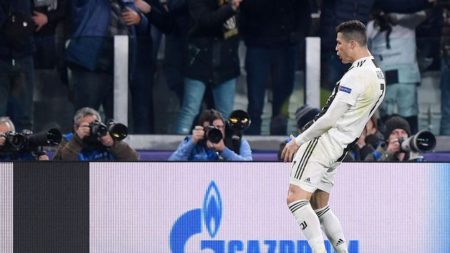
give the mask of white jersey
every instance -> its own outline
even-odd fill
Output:
[[[338,143],[338,149],[345,148],[359,137],[367,122],[383,100],[385,92],[385,82],[382,70],[375,65],[372,55],[355,61],[336,86],[326,105],[316,118],[313,124],[306,124],[309,126],[296,138],[296,142],[300,145],[306,142],[322,135],[328,135],[332,139],[334,143]],[[337,114],[329,108],[336,106],[336,102],[348,104],[348,109]]]
[[[334,92],[335,96],[333,100],[340,101],[351,105],[347,112],[337,120],[335,126],[329,129],[328,133],[335,139],[345,145],[351,143],[360,136],[367,122],[383,100],[385,92],[385,80],[382,70],[375,65],[372,57],[365,57],[354,62],[348,71],[343,76]]]
[[[367,122],[381,103],[384,97],[385,91],[385,83],[383,72],[374,64],[373,57],[369,56],[355,61],[336,86],[326,105],[322,110],[313,123],[308,126],[295,140],[301,146],[294,157],[290,177],[290,184],[298,185],[303,189],[309,192],[314,192],[317,188],[329,193],[332,188],[337,167],[345,156],[350,144],[356,141],[361,134]]]

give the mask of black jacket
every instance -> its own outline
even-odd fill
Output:
[[[276,47],[294,45],[307,35],[310,25],[310,7],[308,1],[292,0],[246,0],[241,3],[239,15],[239,26],[240,32],[247,46],[264,47]]]
[[[238,41],[237,30],[228,30],[223,27],[225,23],[236,14],[229,4],[219,5],[218,0],[188,0],[190,16],[190,27],[188,35],[188,41],[185,53],[186,54],[185,75],[188,78],[202,81],[208,84],[219,84],[236,77],[239,75]]]
[[[13,58],[20,58],[24,57],[31,56],[35,50],[34,41],[32,37],[28,37],[21,48],[13,48],[9,45],[5,38],[4,30],[4,26],[10,12],[13,13],[19,13],[31,19],[33,7],[33,0],[2,0],[0,3],[0,58],[6,60]]]

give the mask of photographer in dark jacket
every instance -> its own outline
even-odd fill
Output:
[[[400,139],[403,138],[408,138],[411,134],[411,129],[409,123],[403,118],[399,116],[393,116],[385,121],[385,129],[384,133],[385,145],[381,145],[375,152],[373,152],[364,159],[367,161],[383,161],[398,162],[410,160],[411,152],[402,151]]]
[[[7,117],[0,117],[0,161],[12,161],[17,160],[27,161],[38,160],[49,160],[48,155],[43,151],[38,151],[34,152],[29,150],[20,150],[13,152],[5,152],[4,148],[8,145],[6,137],[8,133],[18,134],[15,131],[15,127],[12,121]]]
[[[2,0],[0,3],[0,115],[9,115],[14,121],[18,130],[27,129],[32,129],[33,101],[33,87],[34,72],[33,53],[34,49],[33,34],[35,29],[35,25],[32,18],[33,4],[33,0]],[[11,73],[19,73],[23,80],[18,88],[16,93],[12,92],[13,86],[10,84],[15,83],[14,79],[17,75]],[[14,104],[14,108],[10,107]]]
[[[241,0],[218,1],[216,0],[188,0],[188,6],[190,14],[190,29],[188,34],[185,63],[185,74],[183,102],[175,124],[175,133],[180,134],[188,134],[191,128],[195,118],[199,111],[202,103],[204,94],[207,86],[211,87],[215,107],[226,119],[233,109],[236,79],[240,73],[238,50],[239,41],[235,15],[239,7]]]
[[[92,123],[97,122],[101,122],[101,117],[97,111],[88,107],[84,107],[77,111],[74,117],[74,133],[64,135],[64,139],[59,146],[53,159],[54,160],[60,160],[73,161],[77,160],[82,161],[97,161],[101,160],[105,161],[138,161],[138,155],[136,151],[129,146],[126,142],[119,140],[114,140],[108,132],[103,136],[95,136],[92,132]]]

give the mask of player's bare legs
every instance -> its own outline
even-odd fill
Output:
[[[311,248],[313,253],[326,253],[322,232],[320,226],[320,222],[318,217],[314,211],[310,203],[310,199],[313,194],[302,189],[298,186],[291,184],[290,183],[289,187],[287,199],[287,203],[290,210],[294,216],[301,229]]]
[[[348,247],[347,242],[342,231],[342,227],[338,218],[334,214],[328,205],[330,193],[320,190],[316,190],[311,197],[310,202],[319,219],[322,229],[331,243],[336,253],[348,253]]]

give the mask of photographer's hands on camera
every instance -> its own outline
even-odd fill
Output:
[[[387,152],[393,153],[397,153],[401,152],[400,146],[400,142],[398,138],[391,138],[388,140],[387,147]]]
[[[192,132],[192,141],[195,145],[196,144],[205,139],[205,132],[204,127],[200,126],[195,126]],[[217,152],[221,152],[225,149],[225,145],[223,141],[223,139],[222,139],[217,143],[212,143],[211,141],[207,140],[206,139],[206,144],[207,148],[215,150]]]
[[[0,134],[0,149],[5,145],[6,139],[5,135],[4,134]]]
[[[89,123],[85,122],[81,124],[76,131],[77,136],[78,136],[82,141],[85,137],[90,136],[90,128]],[[97,139],[106,147],[111,147],[114,145],[114,141],[110,134],[108,132],[107,134]]]

